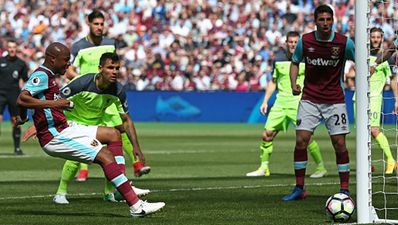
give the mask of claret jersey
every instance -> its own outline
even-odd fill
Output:
[[[310,102],[321,104],[331,104],[344,103],[345,101],[343,87],[344,68],[346,60],[354,60],[355,56],[355,48],[352,40],[341,34],[333,32],[330,39],[326,41],[320,40],[317,36],[316,31],[310,33],[304,34],[297,44],[292,60],[297,63],[303,61],[305,62],[305,76],[302,99],[312,101]]]
[[[42,109],[35,109],[33,115],[34,124],[37,132],[36,136],[37,136],[42,147],[46,145],[53,137],[58,135],[62,130],[68,127],[67,121],[62,109],[54,108],[46,108]],[[49,69],[42,65],[33,72],[25,85],[23,89],[29,91],[32,96],[38,99],[43,100],[57,100],[61,98],[59,94],[59,89],[58,85],[55,80],[55,76],[53,72]]]

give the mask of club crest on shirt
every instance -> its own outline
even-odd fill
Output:
[[[13,70],[12,76],[14,79],[18,79],[19,75],[19,73],[16,69],[14,72]]]
[[[338,57],[338,56],[340,53],[340,47],[332,47],[331,50],[332,58],[334,58]]]
[[[62,99],[62,98],[59,94],[55,93],[54,94],[53,99],[56,100]]]
[[[8,65],[6,63],[2,63],[1,62],[0,67],[6,67]]]

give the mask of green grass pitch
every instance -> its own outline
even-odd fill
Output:
[[[324,205],[328,197],[339,190],[339,183],[333,150],[326,131],[321,125],[316,131],[315,138],[320,145],[329,175],[320,179],[306,179],[306,188],[309,194],[306,200],[283,203],[281,197],[291,191],[294,185],[293,165],[294,133],[293,129],[286,133],[280,133],[274,143],[274,151],[270,161],[271,177],[246,178],[244,174],[259,167],[259,146],[263,125],[231,124],[163,123],[137,123],[136,125],[142,149],[152,170],[150,174],[138,179],[133,177],[131,165],[127,167],[128,175],[137,187],[152,189],[152,193],[142,199],[150,201],[163,201],[167,204],[162,211],[144,218],[130,218],[127,206],[123,203],[109,203],[102,200],[102,193],[104,181],[100,167],[94,164],[90,168],[89,179],[84,183],[72,182],[69,191],[70,205],[55,205],[52,201],[52,197],[56,190],[64,160],[47,156],[40,148],[37,140],[31,140],[21,145],[26,155],[20,157],[12,155],[13,150],[10,123],[3,123],[0,144],[0,225],[47,224],[85,224],[89,225],[112,224],[172,224],[181,225],[210,224],[215,225],[254,224],[331,224],[325,216]],[[355,132],[347,136],[351,162],[351,192],[355,200]],[[309,156],[307,175],[314,171],[315,165]],[[394,197],[387,205],[396,207],[398,199]],[[398,213],[387,211],[390,218],[398,218]],[[381,164],[376,166],[376,174],[384,170]],[[396,191],[397,187],[395,182],[386,186]],[[375,198],[375,204],[382,204],[381,198]],[[375,157],[381,157],[380,150],[375,150]],[[396,135],[392,133],[387,135],[391,141]],[[355,214],[352,221],[357,219]],[[376,183],[375,188],[381,186]]]

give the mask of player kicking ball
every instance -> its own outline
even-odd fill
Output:
[[[35,127],[37,131],[36,135],[42,148],[48,155],[81,162],[86,163],[98,163],[102,168],[106,178],[114,185],[126,201],[129,207],[131,216],[136,217],[141,217],[158,211],[165,206],[164,202],[151,203],[140,200],[134,191],[124,173],[125,169],[124,164],[119,164],[117,159],[122,153],[122,145],[120,136],[120,132],[116,129],[102,126],[86,126],[73,123],[68,124],[65,116],[63,110],[72,108],[73,106],[69,100],[61,98],[58,86],[55,80],[55,75],[63,75],[70,64],[70,51],[65,45],[56,42],[49,45],[46,49],[44,63],[32,73],[28,81],[24,87],[17,100],[17,104],[20,108],[21,115],[18,119],[18,123],[22,124],[28,120],[26,108],[34,109],[33,119]],[[107,144],[106,148],[103,144]]]
[[[125,132],[133,144],[135,142],[135,150],[140,149],[134,123],[129,115],[126,94],[124,88],[115,80],[119,76],[120,60],[117,54],[113,53],[103,53],[100,58],[98,69],[99,73],[91,73],[76,78],[71,82],[60,90],[60,97],[68,99],[74,103],[74,108],[63,112],[69,122],[74,122],[81,125],[86,125],[114,127],[119,130],[121,134]],[[79,168],[80,162],[68,160],[64,164],[57,192],[53,199],[54,203],[61,204],[70,204],[66,197],[69,184],[73,179]],[[104,200],[112,202],[117,202],[122,200],[120,194],[114,191],[112,183],[106,181],[104,192]],[[117,114],[118,118],[114,118],[109,119],[106,115],[105,110],[111,105],[115,105],[117,109]],[[142,189],[132,186],[134,191],[139,197],[147,194],[151,191],[147,189]],[[36,133],[33,125],[25,134],[23,138],[24,141]],[[123,154],[115,156],[117,163],[125,165],[125,161]],[[135,153],[141,162],[146,162],[141,150]],[[120,126],[109,126],[107,121],[119,121]]]

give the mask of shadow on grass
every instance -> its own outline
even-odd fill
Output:
[[[29,215],[40,216],[64,216],[85,217],[89,217],[87,216],[94,217],[115,217],[113,218],[122,217],[120,218],[126,217],[119,214],[109,213],[105,213],[85,212],[68,212],[59,210],[55,211],[45,210],[8,210],[6,215],[16,215],[25,216]]]
[[[5,152],[0,153],[0,156],[22,156],[20,155],[15,155],[13,151],[11,152],[7,153],[9,152],[5,153]]]

